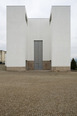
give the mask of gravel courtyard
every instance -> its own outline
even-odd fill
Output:
[[[20,72],[16,72],[0,71],[0,116],[77,116],[77,72],[56,72],[56,73],[48,71],[34,71]]]

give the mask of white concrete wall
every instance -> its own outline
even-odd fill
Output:
[[[25,16],[25,6],[8,6],[7,9],[7,46],[6,62],[6,66],[9,67],[25,67],[26,63],[25,60],[30,60],[34,61],[34,40],[43,40],[43,61],[47,61],[51,60],[51,67],[63,67],[70,66],[70,7],[66,6],[53,6],[52,9],[52,18],[51,23],[49,23],[49,19],[45,18],[44,19],[42,18],[30,18],[28,19],[28,23],[26,23]]]
[[[43,60],[51,60],[51,41],[50,38],[51,40],[50,36],[50,32],[49,19],[44,19],[40,18],[42,19],[38,18],[39,19],[35,18],[31,19],[33,18],[29,19],[28,20],[28,32],[27,47],[27,60],[33,60],[34,62],[34,40],[43,40]]]
[[[9,67],[25,67],[25,63],[26,51],[26,27],[27,29],[25,18],[25,6],[7,6],[7,30],[6,28],[7,32],[7,47],[6,62],[6,66]]]
[[[62,66],[60,67],[70,66],[70,7],[68,6],[53,6],[52,9],[52,19],[51,23],[52,31],[52,36],[51,34],[52,38],[52,42],[51,47],[52,45],[52,52],[51,50],[52,55],[52,59],[51,57],[52,63],[52,67],[58,67]]]

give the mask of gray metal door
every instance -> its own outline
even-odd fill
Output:
[[[43,55],[42,50],[43,52],[42,48],[43,50],[43,46],[42,42],[43,44],[42,40],[34,40],[34,69],[37,70],[42,70],[42,61]]]

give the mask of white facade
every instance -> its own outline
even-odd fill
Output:
[[[27,26],[25,25],[27,25],[25,19],[25,7],[21,6],[16,6],[18,7],[14,6],[8,6],[7,9],[7,49],[6,62],[6,66],[9,67],[25,67],[25,60],[26,46],[25,47],[26,39],[26,30]]]
[[[51,44],[52,48],[52,67],[70,67],[70,7],[66,6],[59,6],[61,7],[57,6],[53,6],[55,7],[52,7],[52,19],[51,23],[52,33],[51,37],[52,35],[51,39],[52,37],[52,46]]]
[[[70,7],[68,6],[53,6],[52,8],[52,12],[50,18],[51,19],[43,18],[29,18],[28,20],[25,11],[25,7],[23,6],[8,6],[7,9],[7,47],[6,64],[7,70],[12,70],[21,68],[19,69],[21,70],[30,69],[34,69],[34,65],[35,61],[34,56],[34,40],[42,40],[43,42],[43,50],[42,52],[43,56],[42,61],[43,69],[50,69],[54,71],[57,70],[70,70]]]
[[[48,60],[48,62],[51,58],[51,43],[50,32],[49,19],[44,18],[46,19],[40,18],[42,19],[38,18],[35,18],[37,19],[28,19],[28,35],[27,39],[28,37],[27,42],[27,58],[25,59],[30,60],[34,60],[34,40],[43,40],[43,60],[46,60],[44,61]]]

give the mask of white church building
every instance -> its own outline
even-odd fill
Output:
[[[7,30],[6,28],[7,34],[7,44],[6,63],[6,69],[9,70],[25,71],[26,70],[43,70],[60,71],[69,71],[70,69],[70,6],[52,6],[52,9],[50,14],[50,18],[27,18],[26,12],[25,10],[25,6],[7,6]]]

